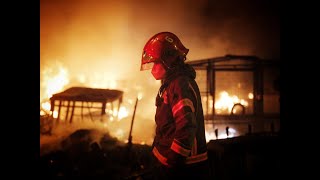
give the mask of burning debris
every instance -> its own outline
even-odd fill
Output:
[[[48,115],[40,115],[40,134],[52,135],[51,134],[53,126],[53,117],[47,114]]]
[[[111,72],[99,74],[95,73],[91,76],[84,76],[80,74],[74,74],[72,77],[69,69],[61,63],[57,63],[42,69],[40,98],[40,114],[41,134],[46,135],[50,135],[49,130],[53,131],[60,123],[63,127],[67,124],[74,124],[83,128],[87,128],[88,120],[98,126],[98,129],[102,128],[109,131],[113,136],[124,142],[128,141],[127,137],[130,126],[130,121],[134,106],[134,101],[137,96],[139,100],[144,99],[139,104],[144,111],[137,110],[136,115],[138,119],[133,130],[134,134],[134,143],[147,144],[151,144],[154,124],[153,118],[154,109],[148,104],[153,103],[148,96],[155,95],[159,84],[153,84],[145,91],[141,85],[135,84],[130,80],[120,80],[113,76]],[[143,133],[138,130],[142,128],[144,129]],[[156,89],[154,94],[152,88]]]

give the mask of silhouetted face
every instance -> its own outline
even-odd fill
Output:
[[[166,73],[166,70],[161,62],[155,62],[154,64],[151,72],[154,77],[156,80],[160,80],[164,78]]]

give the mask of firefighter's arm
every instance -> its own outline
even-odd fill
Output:
[[[168,161],[174,162],[175,160],[180,161],[184,161],[185,158],[189,156],[194,140],[197,126],[196,123],[195,111],[196,105],[197,100],[196,99],[194,90],[189,82],[185,80],[178,78],[175,82],[170,90],[172,90],[170,99],[173,117],[174,117],[176,127],[174,139],[171,145],[171,149],[173,152],[168,156]],[[178,165],[181,162],[177,162]]]

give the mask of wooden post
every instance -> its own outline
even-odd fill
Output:
[[[227,125],[226,130],[227,139],[229,136],[229,127]]]
[[[93,119],[90,109],[89,102],[87,101],[86,100],[87,106],[91,120],[93,121]],[[91,102],[90,105],[92,106]]]
[[[54,110],[55,100],[51,100],[51,104],[50,111],[53,112]]]
[[[136,98],[136,101],[133,114],[132,118],[131,123],[129,134],[128,141],[129,149],[131,147],[132,143],[132,137],[131,133],[132,135],[132,130],[135,116],[136,108],[137,108],[138,98]]]
[[[215,129],[214,133],[215,132],[216,139],[218,139],[218,129]]]
[[[70,120],[70,123],[72,123],[74,113],[75,105],[75,101],[72,101],[73,105],[72,103],[72,108]]]
[[[70,101],[68,101],[67,108],[66,116],[65,117],[65,121],[67,122],[68,117],[69,113],[70,103]]]
[[[81,101],[81,119],[83,122],[83,109],[84,105],[83,107],[83,101]]]
[[[103,122],[103,115],[107,113],[105,113],[106,105],[107,101],[103,102],[102,101],[102,106],[100,118],[100,121]]]
[[[104,101],[106,102],[102,102],[102,106],[101,115],[104,115],[105,114],[106,104],[108,102]]]
[[[58,124],[60,121],[60,117],[62,104],[62,100],[60,100],[59,103],[58,113],[57,122]]]

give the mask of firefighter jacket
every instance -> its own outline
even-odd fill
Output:
[[[204,118],[200,93],[198,86],[195,80],[196,74],[195,70],[189,65],[185,63],[184,68],[180,68],[171,72],[163,82],[156,99],[156,112],[155,116],[156,128],[156,133],[152,147],[152,151],[155,157],[164,165],[169,166],[168,161],[169,153],[173,151],[184,157],[183,164],[192,164],[204,161],[208,158],[207,153],[207,149],[205,135]]]

